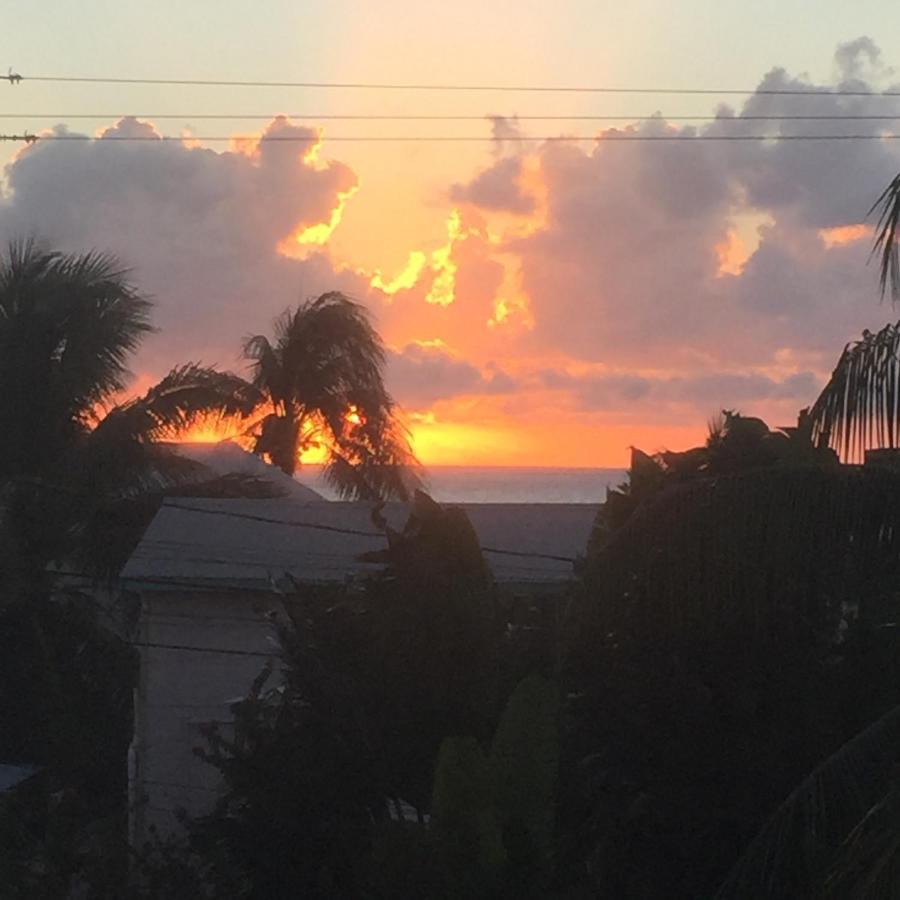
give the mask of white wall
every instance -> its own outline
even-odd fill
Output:
[[[218,772],[195,755],[192,748],[206,745],[199,728],[209,721],[228,723],[231,719],[229,703],[244,695],[269,658],[278,670],[279,655],[274,630],[265,613],[282,607],[273,593],[149,592],[142,595],[141,619],[135,640],[140,656],[140,670],[135,699],[135,729],[129,762],[130,836],[133,846],[141,846],[148,838],[150,825],[164,835],[180,828],[176,812],[180,807],[193,816],[208,811],[213,805],[219,785]],[[237,653],[221,653],[216,650],[241,651]]]

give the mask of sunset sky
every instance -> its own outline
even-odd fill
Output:
[[[900,98],[367,90],[86,84],[27,81],[29,76],[734,89],[900,89],[900,5],[887,2],[807,2],[678,0],[519,2],[286,2],[56,2],[52,21],[42,4],[1,2],[0,67],[26,76],[19,86],[0,84],[0,133],[64,131],[95,136],[88,142],[0,143],[0,238],[33,233],[66,250],[101,248],[117,253],[156,302],[157,333],[133,363],[135,391],[190,359],[239,370],[241,338],[265,330],[285,307],[326,290],[341,289],[369,307],[389,349],[388,378],[425,464],[620,466],[630,447],[680,449],[702,440],[708,419],[725,406],[787,425],[814,399],[845,342],[898,316],[878,295],[866,211],[900,166],[900,141],[721,143],[693,139],[710,134],[900,134]],[[472,115],[473,121],[334,121],[323,116],[348,115]],[[340,141],[386,135],[496,137],[473,143]],[[897,121],[740,120],[739,116],[898,115]],[[684,135],[680,142],[622,142],[607,139],[620,133]],[[184,143],[106,141],[103,136],[184,135]],[[608,122],[527,117],[617,116]],[[257,144],[261,133],[299,140]]]

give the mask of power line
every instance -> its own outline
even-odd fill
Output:
[[[383,532],[368,531],[297,520],[288,520],[247,513],[239,513],[234,511],[210,509],[203,507],[180,503],[169,502],[164,503],[163,508],[172,508],[205,515],[214,515],[231,518],[242,519],[267,524],[274,524],[285,527],[302,528],[385,540],[385,536]]]
[[[674,121],[692,122],[697,121],[733,124],[750,121],[893,121],[900,120],[900,114],[835,114],[743,115],[732,116],[710,115],[611,115],[575,114],[525,115],[497,116],[490,114],[352,114],[274,113],[268,114],[244,113],[86,113],[70,114],[1,112],[0,119],[88,120],[129,118],[159,120],[199,120],[218,121],[247,120],[270,121],[280,117],[299,120],[334,121],[489,121],[495,118],[506,118],[516,121]]]
[[[287,520],[225,510],[217,510],[177,503],[167,502],[165,507],[209,515],[215,515],[289,527],[306,528],[356,536],[384,539],[385,535],[380,532],[372,532],[294,520]],[[537,552],[519,551],[481,546],[480,549],[484,552],[502,555],[549,560],[570,563],[576,562],[575,558]]]
[[[686,144],[697,142],[733,142],[842,141],[900,140],[899,133],[875,134],[771,134],[737,135],[708,134],[692,135],[654,135],[619,133],[615,134],[522,136],[521,140],[542,142],[655,143],[679,142]],[[313,136],[275,135],[251,136],[234,135],[230,136],[164,135],[155,136],[137,135],[106,135],[99,138],[87,135],[65,134],[35,135],[27,133],[21,134],[0,134],[0,141],[31,144],[39,142],[107,142],[124,143],[135,142],[164,143],[192,141],[211,143],[229,143],[242,137],[262,143],[309,143]],[[448,143],[495,143],[504,139],[491,136],[427,136],[423,135],[405,136],[366,135],[340,136],[328,136],[324,139],[329,143],[340,142]]]
[[[171,644],[156,642],[147,642],[131,641],[128,646],[151,649],[162,649],[195,652],[204,652],[237,656],[269,659],[280,655],[282,651],[276,647],[270,652],[244,650],[233,648],[218,648],[184,644]]]
[[[734,96],[758,95],[765,96],[896,97],[900,97],[900,90],[889,90],[880,92],[834,88],[813,89],[793,88],[678,88],[665,86],[630,86],[477,84],[449,83],[390,82],[280,81],[173,78],[107,77],[43,75],[30,76],[11,72],[1,78],[17,84],[31,82],[95,84],[273,88],[334,89],[345,90],[392,90],[454,92],[545,93]]]

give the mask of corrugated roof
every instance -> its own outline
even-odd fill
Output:
[[[358,574],[377,570],[377,566],[359,561],[362,554],[386,547],[385,538],[372,523],[370,507],[360,503],[300,502],[287,498],[266,500],[174,498],[165,502],[122,572],[124,578],[142,580],[147,588],[165,588],[168,582],[215,586],[228,585],[267,586],[288,572],[302,582],[338,583]],[[565,580],[573,573],[569,560],[584,552],[597,510],[596,504],[458,504],[468,515],[498,582],[545,583]],[[408,506],[390,503],[382,512],[394,527],[401,528],[408,515]]]

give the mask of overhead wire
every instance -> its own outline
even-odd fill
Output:
[[[384,539],[384,534],[380,532],[346,528],[299,520],[283,519],[247,513],[241,513],[230,510],[210,509],[183,503],[167,502],[165,507],[208,515],[213,515],[296,528],[306,528],[344,534]],[[537,552],[521,551],[481,546],[483,552],[520,557],[545,559],[571,563],[576,562],[575,558]]]
[[[660,113],[649,115],[607,114],[603,115],[585,114],[511,115],[487,114],[384,114],[376,113],[356,114],[274,113],[268,114],[248,113],[55,113],[0,112],[0,119],[14,119],[87,120],[128,118],[162,120],[203,120],[216,121],[249,120],[269,121],[281,117],[291,119],[317,121],[488,121],[499,118],[515,121],[700,121],[732,124],[749,121],[892,121],[900,120],[900,114],[820,114],[754,115],[667,115]]]
[[[151,77],[69,76],[59,75],[23,75],[10,69],[8,74],[0,77],[16,86],[30,82],[89,84],[180,86],[362,90],[461,92],[609,94],[661,95],[736,96],[759,95],[765,96],[844,97],[900,97],[900,90],[891,89],[882,91],[834,88],[766,88],[757,86],[752,88],[686,88],[666,86],[569,85],[439,82],[435,83],[411,82],[296,80],[288,81]]]
[[[553,142],[644,143],[680,143],[687,146],[697,142],[794,142],[813,141],[828,142],[851,141],[887,141],[900,140],[900,133],[874,134],[766,134],[740,135],[708,134],[674,134],[653,135],[623,132],[588,135],[523,135],[515,140],[549,143]],[[108,134],[101,137],[73,134],[59,134],[37,135],[26,132],[22,134],[0,134],[0,142],[17,142],[29,144],[50,142],[145,143],[182,143],[186,141],[210,143],[230,143],[242,135],[134,135]],[[447,143],[496,143],[507,139],[484,135],[479,136],[435,135],[330,135],[325,139],[330,143],[338,142]],[[285,135],[244,136],[261,143],[309,143],[313,136]]]

